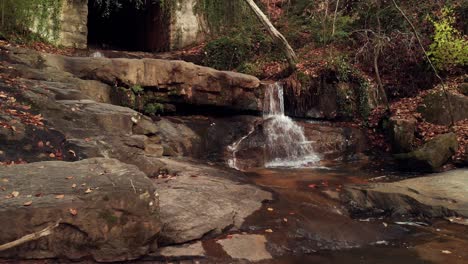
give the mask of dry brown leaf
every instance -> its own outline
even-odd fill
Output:
[[[76,216],[78,213],[77,209],[70,208],[69,211],[71,215]]]
[[[72,188],[76,188],[77,186],[78,185],[74,184],[73,183]]]
[[[59,194],[61,195],[56,195],[55,198],[58,199],[62,199],[66,196],[63,194]]]
[[[27,206],[33,205],[31,204],[34,202],[31,201],[27,201],[29,202],[26,202],[22,205]]]
[[[20,193],[17,191],[13,191],[11,194],[12,197],[18,197]]]
[[[84,192],[87,194],[92,192],[93,191],[89,188]]]

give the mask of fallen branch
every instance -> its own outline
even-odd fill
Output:
[[[55,223],[55,224],[51,225],[44,229],[35,233],[30,234],[22,237],[21,238],[11,242],[1,245],[0,246],[0,251],[4,251],[9,249],[23,244],[29,242],[34,241],[46,236],[50,235],[55,228],[59,226],[61,219],[60,220]]]

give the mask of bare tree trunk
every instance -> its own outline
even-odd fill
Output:
[[[433,64],[428,54],[425,49],[414,25],[406,14],[400,7],[396,2],[395,0],[392,0],[393,4],[402,15],[408,23],[410,26],[418,42],[418,43],[422,50],[427,60],[435,74],[437,78],[441,81],[443,93],[444,93],[446,101],[447,101],[448,105],[449,114],[451,119],[451,123],[450,127],[453,127],[455,123],[454,118],[452,106],[451,102],[450,97],[446,88],[444,80],[439,75],[437,70]]]
[[[336,24],[337,14],[339,6],[340,0],[337,0],[336,2],[336,6],[335,8],[333,20],[332,31],[332,36],[336,35],[335,34],[336,28]]]
[[[270,21],[256,4],[253,0],[245,0],[249,6],[255,14],[259,20],[264,26],[268,31],[273,40],[278,43],[281,47],[288,60],[289,66],[291,70],[296,70],[297,57],[294,51],[287,41],[285,37],[276,29]]]
[[[390,108],[387,96],[381,79],[380,74],[378,63],[378,62],[380,55],[380,48],[377,46],[375,46],[374,49],[374,69],[376,77],[378,87],[380,96],[379,96],[382,101],[386,104],[387,110]]]

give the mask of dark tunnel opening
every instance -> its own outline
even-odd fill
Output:
[[[120,8],[112,10],[109,15],[104,15],[103,7],[99,6],[96,0],[90,0],[88,3],[88,45],[93,48],[122,50],[133,51],[140,51],[159,52],[169,50],[169,30],[170,26],[169,21],[159,4],[148,1],[143,7],[137,8],[129,2],[123,3]]]

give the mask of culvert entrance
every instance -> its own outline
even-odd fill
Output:
[[[119,8],[112,8],[107,12],[105,5],[99,5],[97,0],[88,0],[88,45],[93,48],[122,50],[133,51],[140,51],[159,52],[169,50],[169,46],[170,26],[169,21],[159,4],[149,1],[141,7],[137,8],[129,1],[123,2]]]

